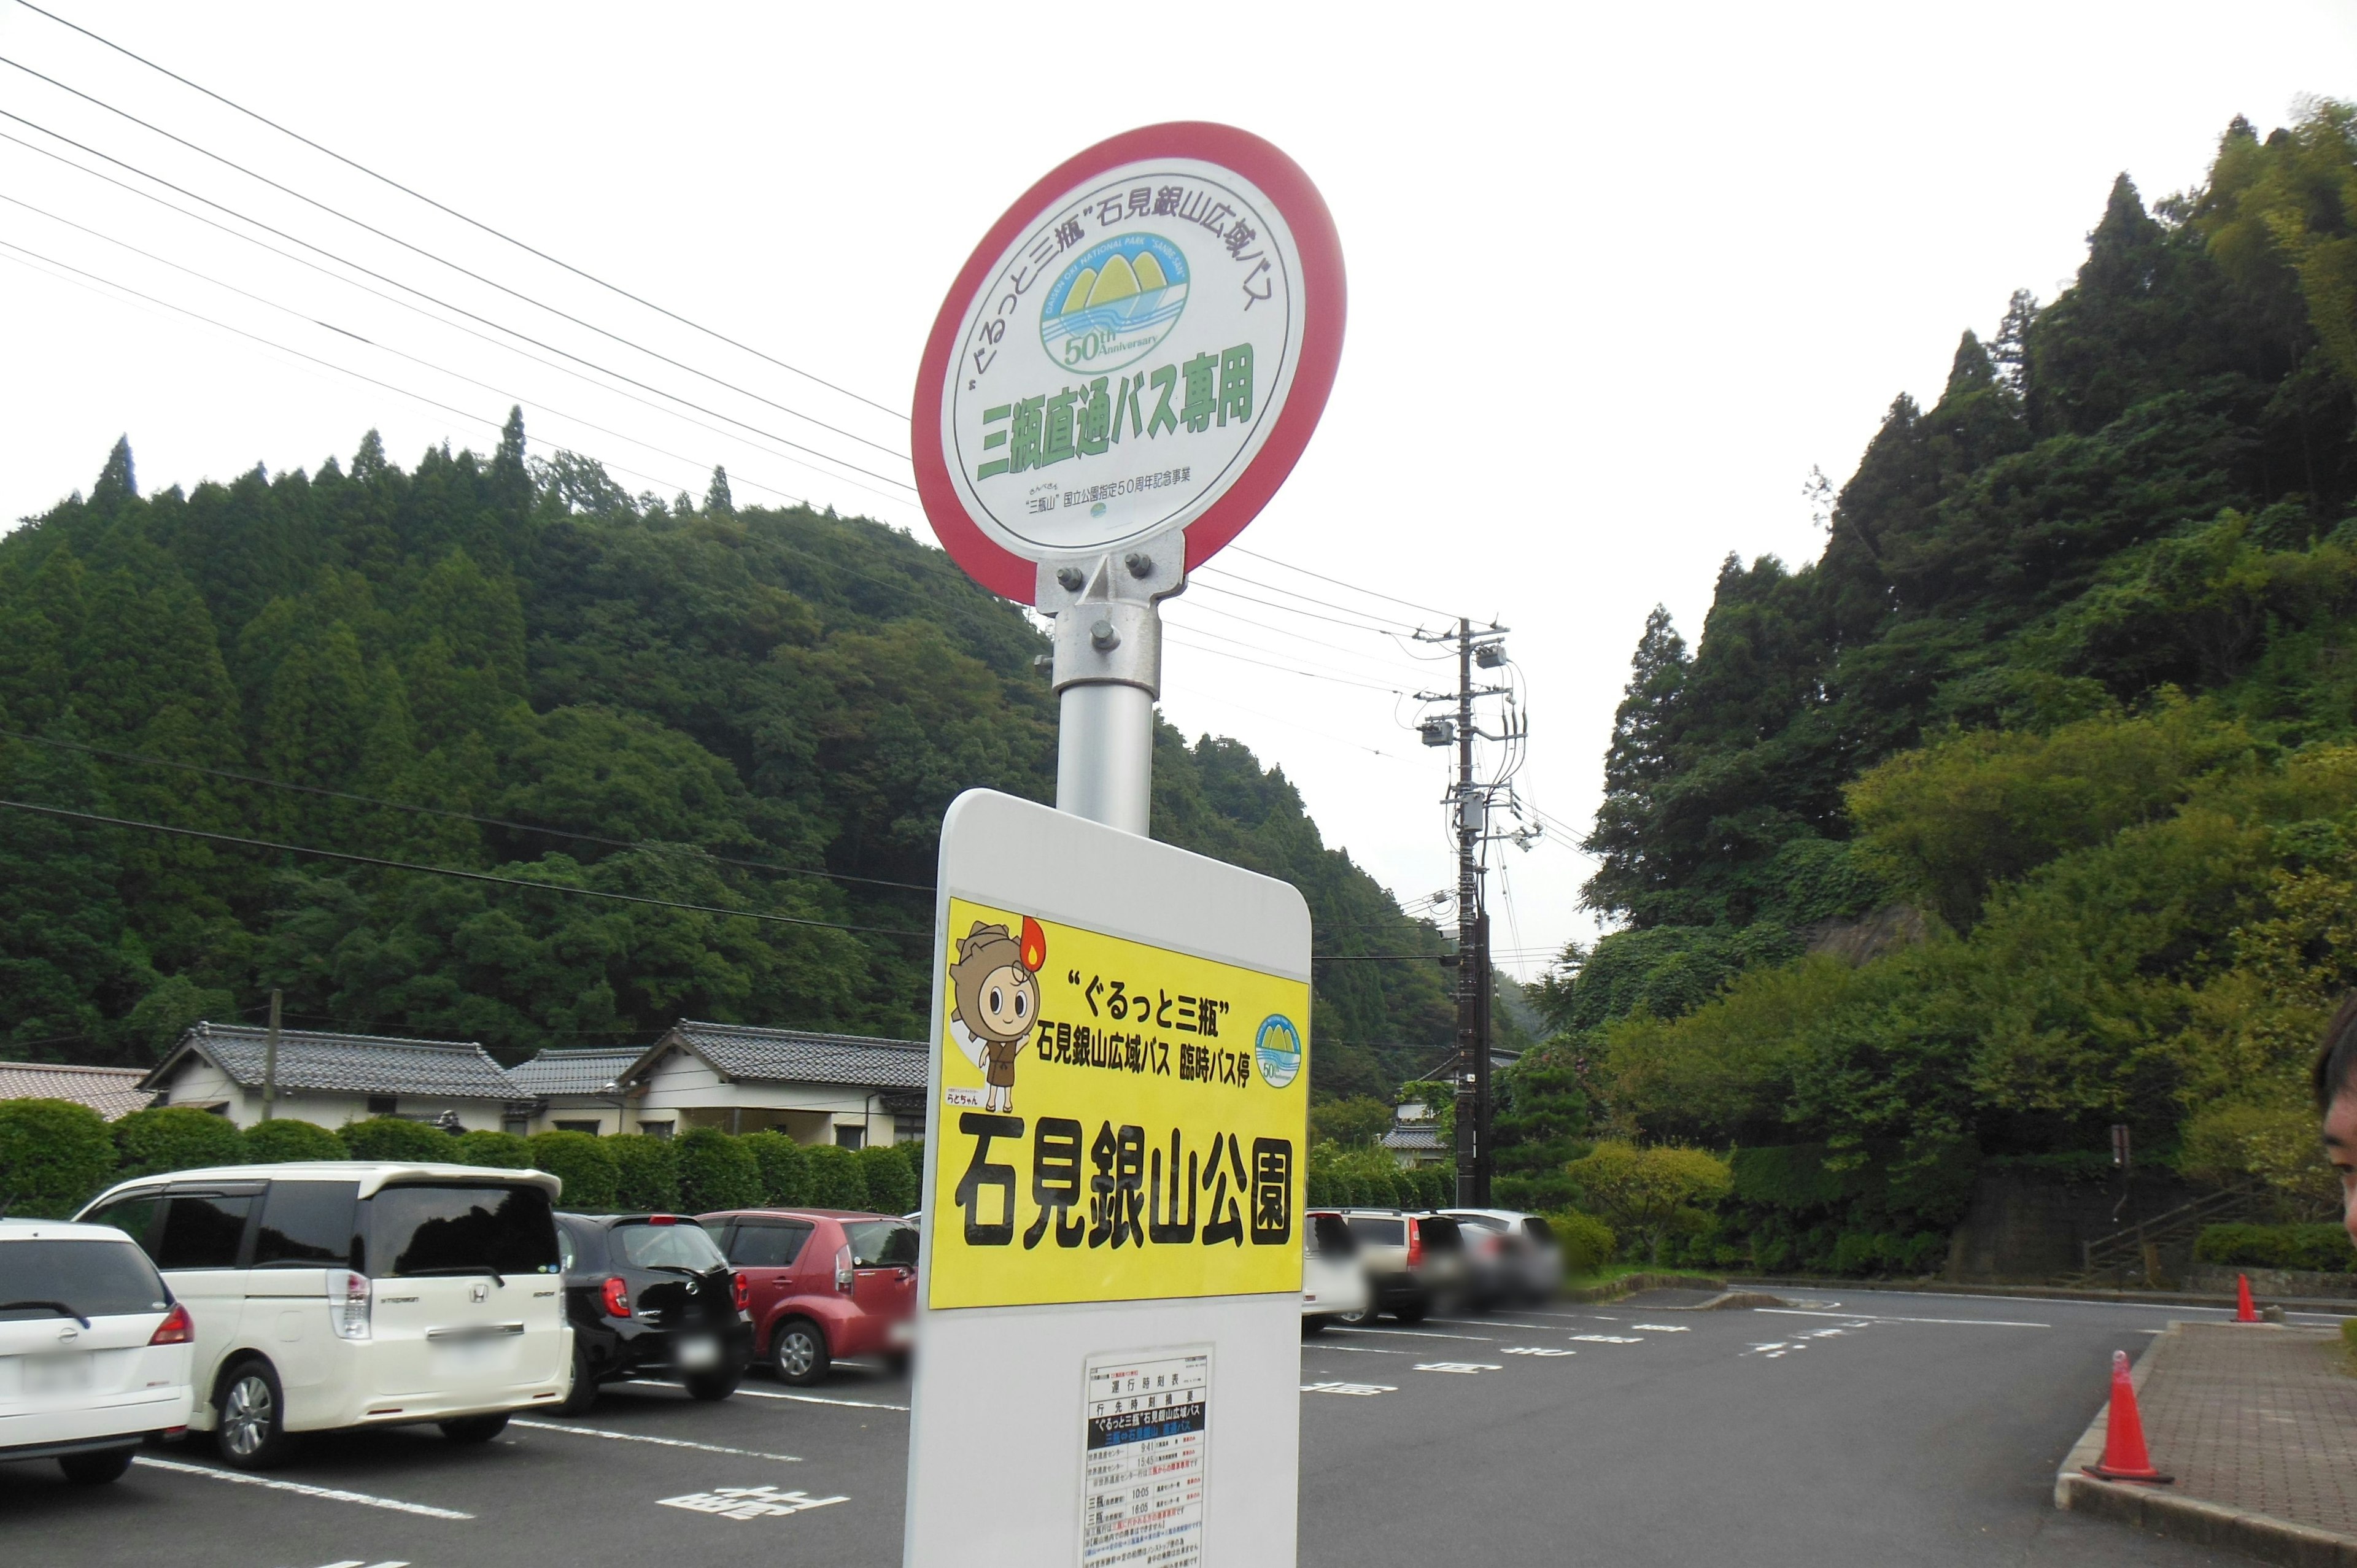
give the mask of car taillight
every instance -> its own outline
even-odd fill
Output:
[[[655,1226],[671,1226],[679,1223],[679,1217],[673,1215],[653,1215],[649,1217],[647,1223]]]
[[[365,1340],[371,1337],[372,1303],[372,1284],[367,1276],[347,1271],[339,1274],[329,1274],[331,1317],[337,1337],[348,1340]]]
[[[154,1332],[148,1343],[152,1346],[188,1344],[193,1342],[193,1323],[185,1306],[176,1303]]]
[[[740,1272],[732,1276],[734,1301],[737,1309],[742,1312],[749,1307],[749,1281],[748,1276]]]
[[[834,1284],[839,1293],[848,1295],[854,1293],[856,1280],[851,1249],[845,1244],[838,1249],[834,1262]]]
[[[601,1301],[607,1316],[625,1319],[631,1316],[631,1305],[626,1280],[617,1276],[607,1278],[601,1288]]]
[[[1407,1220],[1407,1241],[1406,1266],[1411,1270],[1418,1268],[1424,1261],[1424,1245],[1418,1220],[1410,1217]]]

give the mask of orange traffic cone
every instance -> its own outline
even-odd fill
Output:
[[[2158,1472],[2150,1462],[2143,1433],[2127,1358],[2124,1351],[2115,1351],[2113,1358],[2112,1392],[2107,1413],[2105,1450],[2100,1464],[2085,1467],[2087,1474],[2106,1480],[2169,1484],[2175,1477]]]
[[[2249,1324],[2260,1323],[2261,1319],[2255,1310],[2248,1279],[2246,1273],[2238,1273],[2238,1304],[2234,1322]]]

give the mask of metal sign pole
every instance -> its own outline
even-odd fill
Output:
[[[1154,704],[1159,694],[1161,641],[1158,601],[1184,591],[1186,535],[1179,530],[1131,550],[1040,564],[1036,605],[1056,618],[1052,680],[1060,699],[1057,809],[1141,836],[1149,834]]]

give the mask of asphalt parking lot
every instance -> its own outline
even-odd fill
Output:
[[[2189,1564],[2245,1562],[2057,1512],[2050,1502],[2053,1469],[2104,1396],[2108,1357],[2184,1310],[1857,1291],[1792,1301],[1790,1309],[1686,1313],[1614,1305],[1332,1330],[1304,1342],[1301,1562],[1308,1568],[1437,1562],[1806,1564]],[[231,1477],[199,1444],[152,1451],[113,1487],[70,1488],[50,1465],[0,1466],[0,1541],[11,1560],[64,1568],[150,1561],[207,1568],[515,1568],[736,1561],[748,1555],[855,1568],[899,1563],[908,1413],[906,1380],[848,1368],[822,1387],[791,1391],[758,1374],[728,1402],[705,1406],[660,1383],[613,1388],[587,1415],[519,1421],[490,1445],[458,1449],[429,1429],[309,1437],[286,1466],[261,1477]]]

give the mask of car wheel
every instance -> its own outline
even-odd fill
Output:
[[[1349,1326],[1359,1326],[1375,1322],[1381,1315],[1380,1301],[1371,1289],[1363,1305],[1356,1310],[1334,1315],[1330,1320]]]
[[[576,1345],[572,1359],[571,1380],[566,1395],[556,1408],[561,1414],[575,1415],[585,1413],[595,1404],[598,1395],[598,1386],[586,1353]]]
[[[127,1472],[135,1452],[128,1447],[94,1452],[80,1453],[59,1456],[57,1463],[70,1483],[81,1486],[102,1485],[113,1482]]]
[[[240,1362],[225,1376],[215,1402],[217,1446],[222,1459],[235,1469],[257,1470],[271,1467],[283,1460],[286,1445],[284,1423],[284,1395],[278,1378],[267,1362],[257,1359]]]
[[[797,1317],[780,1324],[774,1334],[770,1352],[770,1365],[780,1380],[793,1386],[806,1386],[821,1381],[826,1375],[831,1361],[823,1332],[813,1322]]]
[[[1329,1315],[1305,1315],[1301,1321],[1301,1331],[1304,1337],[1313,1336],[1324,1332],[1333,1320]]]
[[[728,1398],[737,1391],[742,1377],[741,1370],[690,1374],[683,1379],[684,1388],[697,1401],[715,1402]]]
[[[505,1429],[511,1418],[506,1412],[493,1414],[467,1417],[438,1423],[439,1428],[447,1439],[455,1443],[471,1444],[488,1442]]]

